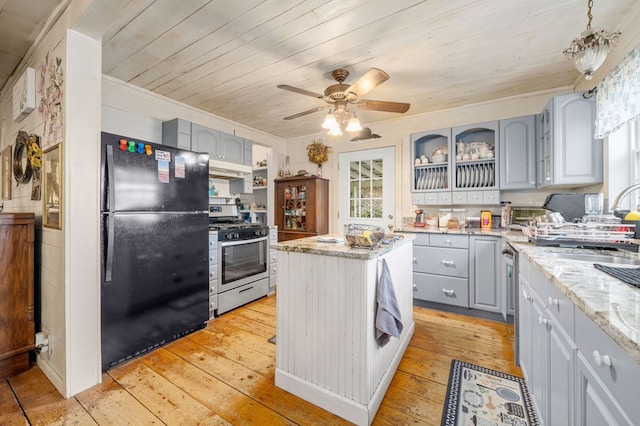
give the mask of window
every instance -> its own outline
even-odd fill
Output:
[[[374,159],[370,160],[354,161],[350,162],[349,201],[349,218],[382,218],[383,206],[382,190],[383,186],[383,159]]]

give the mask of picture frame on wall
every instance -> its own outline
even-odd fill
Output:
[[[1,152],[1,158],[0,165],[2,182],[1,191],[1,195],[2,200],[11,200],[12,169],[12,148],[10,144]]]
[[[63,197],[62,162],[62,144],[60,143],[48,149],[43,153],[41,178],[43,207],[43,226],[58,229],[62,229],[62,218],[63,208],[62,203]]]

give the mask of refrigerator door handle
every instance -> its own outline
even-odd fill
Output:
[[[105,219],[107,222],[107,235],[106,250],[105,273],[105,283],[110,283],[112,279],[113,262],[114,248],[114,218],[112,213],[105,214]]]
[[[105,186],[108,195],[107,202],[106,210],[112,212],[115,207],[115,188],[114,181],[115,177],[114,166],[114,162],[113,145],[106,145],[106,153],[107,157],[106,162],[107,170],[107,174],[106,178],[107,182]]]

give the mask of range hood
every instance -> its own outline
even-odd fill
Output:
[[[209,177],[229,180],[238,179],[244,179],[248,175],[252,173],[252,167],[245,165],[210,159],[209,162]]]

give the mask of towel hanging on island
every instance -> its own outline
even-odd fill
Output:
[[[376,340],[379,346],[384,347],[389,341],[391,336],[395,337],[399,337],[402,331],[403,327],[391,275],[386,260],[382,259],[382,271],[380,279],[378,283],[376,298],[377,304],[375,327]]]

